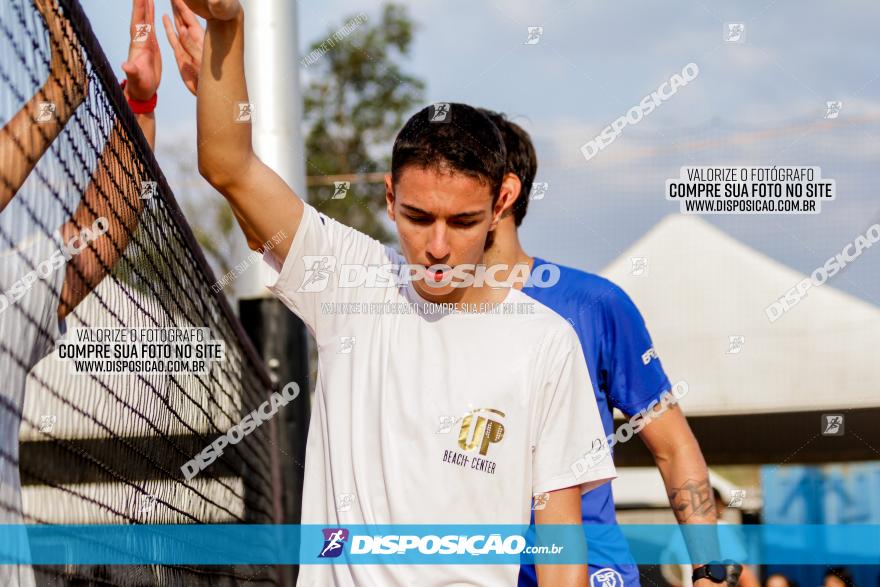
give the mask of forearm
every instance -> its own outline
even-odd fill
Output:
[[[250,121],[242,118],[241,105],[249,104],[244,67],[244,15],[240,9],[227,20],[208,19],[197,97],[199,171],[228,201],[252,248],[268,242],[281,232],[289,235],[270,252],[280,264],[284,262],[292,239],[298,229],[304,210],[304,204],[281,178],[255,155],[252,146]]]
[[[716,524],[716,514],[714,506],[712,490],[708,475],[708,469],[698,444],[695,439],[691,442],[686,442],[676,447],[667,455],[655,455],[655,460],[663,478],[673,511],[679,523],[706,524]]]
[[[578,528],[582,523],[580,487],[575,486],[551,492],[544,509],[535,511],[536,535],[536,545],[548,546],[542,542],[540,525],[564,525],[570,528]],[[535,568],[539,587],[563,587],[586,586],[588,582],[587,564],[564,565],[560,564],[536,564]],[[564,535],[566,539],[566,555],[573,556],[572,550],[586,555],[587,551],[586,538],[581,530],[574,534],[566,531]]]
[[[88,245],[80,254],[72,257],[69,263],[59,306],[59,318],[63,318],[96,287],[120,258],[137,226],[143,207],[143,201],[140,197],[141,186],[133,184],[125,171],[134,167],[135,154],[122,126],[117,122],[111,132],[96,168],[79,204],[72,217],[62,228],[62,236],[66,242],[81,230],[92,226],[98,218],[104,218],[107,226],[107,232]]]
[[[21,187],[33,169],[66,124],[79,104],[66,104],[62,90],[53,82],[48,80],[3,128],[0,138],[0,160],[3,170],[0,176],[0,212],[5,208]],[[37,122],[42,103],[54,104],[55,109],[45,122]]]
[[[717,519],[712,488],[709,480],[708,469],[696,439],[691,434],[691,439],[683,442],[676,446],[666,454],[655,455],[655,460],[663,478],[672,509],[678,522],[682,526],[682,530],[692,561],[698,566],[711,560],[717,560],[720,555],[717,535],[712,528],[705,527],[716,524]],[[688,529],[686,525],[697,525],[701,526]]]
[[[148,114],[135,114],[135,118],[149,145],[151,150],[155,150],[156,128],[155,113],[150,113]]]
[[[535,566],[536,570],[537,582],[539,587],[561,587],[584,586],[588,585],[588,574],[586,565],[539,565]]]
[[[156,127],[155,112],[143,113],[139,113],[135,112],[134,115],[136,122],[144,135],[152,151],[155,150]],[[131,100],[132,98],[127,87],[126,86],[123,92],[127,100]]]
[[[0,141],[0,212],[5,208],[18,191],[38,162],[86,97],[88,80],[76,36],[66,19],[62,17],[54,3],[43,0],[34,3],[48,29],[51,52],[49,74],[46,82],[2,130]]]
[[[213,185],[222,191],[224,187],[241,178],[254,156],[250,123],[236,121],[240,104],[249,104],[244,65],[244,13],[240,10],[236,18],[226,21],[211,19],[207,20],[207,27],[197,103],[198,137],[198,157],[200,173]]]
[[[714,526],[716,519],[713,491],[709,479],[708,470],[698,443],[679,406],[674,404],[664,407],[662,401],[660,406],[655,406],[650,419],[639,434],[641,438],[653,456],[662,476],[673,512],[682,530],[692,560],[707,562],[718,558],[718,541]]]

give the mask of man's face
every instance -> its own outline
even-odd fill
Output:
[[[439,287],[426,287],[425,282],[449,281],[449,274],[427,270],[433,265],[442,264],[453,268],[461,264],[478,264],[482,262],[487,236],[496,226],[509,194],[505,189],[493,207],[491,189],[486,183],[459,173],[409,166],[404,168],[397,180],[396,186],[392,186],[390,174],[386,176],[386,199],[389,218],[396,223],[402,252],[408,263],[424,267],[422,278],[414,280],[413,285],[424,298],[434,302],[453,301],[464,292],[463,288],[456,288],[452,283]]]

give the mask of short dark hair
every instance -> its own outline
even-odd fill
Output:
[[[488,116],[500,131],[504,141],[507,153],[507,171],[515,174],[520,180],[522,187],[520,195],[512,209],[516,226],[520,225],[527,212],[530,192],[536,175],[537,167],[537,159],[535,150],[529,135],[523,128],[507,119],[504,114],[480,108],[479,110]]]
[[[506,152],[501,133],[489,118],[475,108],[461,103],[448,103],[448,108],[445,112],[445,121],[436,121],[444,111],[438,116],[437,104],[425,107],[411,117],[397,135],[392,150],[391,173],[395,183],[406,166],[413,166],[440,171],[446,170],[467,175],[488,184],[493,195],[493,204],[497,200],[506,169]]]
[[[848,587],[855,587],[854,579],[850,571],[845,567],[831,567],[826,570],[823,579],[833,575],[844,583]]]

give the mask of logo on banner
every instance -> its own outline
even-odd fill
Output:
[[[344,528],[325,528],[322,530],[324,537],[324,546],[317,558],[336,558],[340,556],[349,537],[349,531]]]

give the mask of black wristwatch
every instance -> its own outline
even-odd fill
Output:
[[[731,560],[726,560],[722,562],[712,561],[705,565],[694,570],[692,576],[692,581],[695,583],[701,579],[707,578],[715,583],[727,583],[732,586],[737,584],[742,570],[742,566]]]

